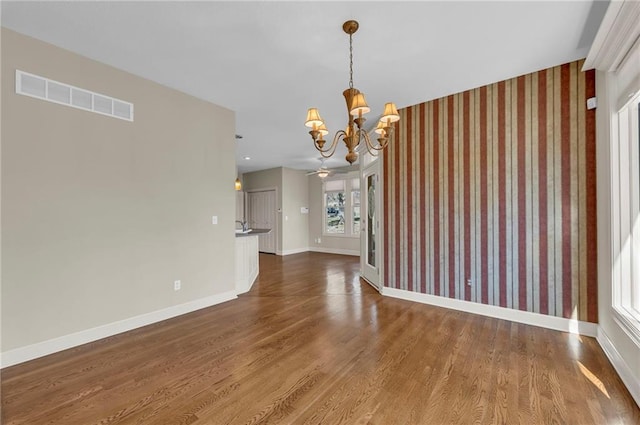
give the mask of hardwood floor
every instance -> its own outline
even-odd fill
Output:
[[[383,297],[358,278],[358,258],[318,253],[304,253],[283,257],[260,255],[260,276],[252,290],[239,299],[3,370],[2,375],[2,424],[30,424],[164,424],[582,424],[640,424],[640,411],[594,339]]]

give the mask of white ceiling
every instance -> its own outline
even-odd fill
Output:
[[[394,100],[399,108],[585,57],[606,9],[607,2],[577,1],[366,2],[360,1],[246,2],[17,2],[2,1],[2,26],[51,43],[236,111],[237,132],[244,137],[237,142],[236,156],[240,173],[279,166],[310,170],[319,167],[318,157],[304,124],[307,108],[317,106],[332,132],[346,125],[346,109],[341,92],[348,86],[348,37],[341,29],[343,21],[354,18],[360,22],[360,29],[354,36],[354,86],[364,92],[371,107],[370,120],[376,120],[385,102]],[[345,149],[343,145],[325,165],[332,167],[345,165]]]

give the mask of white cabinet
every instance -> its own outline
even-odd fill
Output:
[[[236,237],[236,291],[238,295],[249,291],[258,275],[259,271],[258,248],[258,235],[248,235]]]

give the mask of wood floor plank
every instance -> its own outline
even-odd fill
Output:
[[[360,278],[358,257],[313,253],[286,256],[260,255],[260,274],[252,290],[235,300],[1,370],[2,425],[44,425],[141,424],[150,425],[285,424],[608,424],[640,424],[640,411],[594,339],[381,296]]]

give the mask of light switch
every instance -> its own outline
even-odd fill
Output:
[[[212,216],[212,223],[213,225],[217,225],[218,223],[218,217],[216,216]]]

